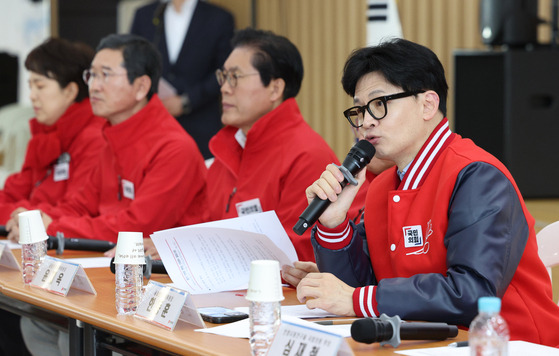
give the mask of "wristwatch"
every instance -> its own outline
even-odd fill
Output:
[[[181,98],[183,113],[185,115],[191,113],[190,100],[187,94],[183,94],[182,93]]]

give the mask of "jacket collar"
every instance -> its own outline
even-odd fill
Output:
[[[400,184],[398,189],[403,190],[416,189],[422,185],[428,175],[428,173],[447,146],[452,142],[456,134],[452,133],[449,127],[449,123],[446,116],[433,131],[416,156],[409,167]]]
[[[116,152],[143,139],[153,130],[153,127],[159,124],[163,115],[169,115],[166,109],[155,93],[148,103],[142,109],[124,121],[116,125],[112,125],[107,121],[103,128],[103,135]]]
[[[277,133],[299,124],[304,121],[294,98],[289,98],[283,102],[276,108],[263,116],[254,124],[248,132],[245,148],[241,148],[234,136],[238,129],[229,125],[221,129],[210,141],[210,149],[213,155],[225,165],[229,170],[235,174],[239,171],[242,157],[249,152],[253,152],[261,150],[264,146],[269,145]]]
[[[92,120],[103,120],[93,115],[89,99],[85,98],[84,100],[72,104],[68,108],[55,124],[49,126],[38,122],[36,119],[30,120],[30,130],[33,135],[54,133],[60,143],[60,148],[62,152],[67,151],[69,147],[80,131],[90,124]]]

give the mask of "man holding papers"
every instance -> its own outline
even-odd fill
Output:
[[[245,29],[237,33],[233,40],[233,51],[226,60],[223,69],[216,71],[222,94],[222,124],[227,125],[210,140],[210,150],[216,159],[208,171],[208,194],[211,221],[265,211],[274,210],[295,246],[299,259],[305,261],[314,261],[309,232],[300,237],[291,230],[306,205],[303,193],[306,187],[314,181],[328,163],[340,163],[331,148],[304,120],[299,110],[295,97],[299,91],[303,76],[303,63],[298,49],[286,38],[269,32],[251,29]]]
[[[364,225],[358,228],[345,217],[358,188],[350,185],[341,190],[342,174],[336,166],[329,165],[318,181],[306,190],[309,202],[316,196],[334,201],[321,217],[313,233],[313,243],[320,273],[310,273],[297,285],[298,298],[312,308],[321,308],[337,314],[374,317],[384,313],[407,319],[445,322],[467,327],[477,313],[477,300],[484,295],[502,297],[502,314],[510,328],[511,338],[552,346],[559,346],[559,308],[552,300],[549,274],[538,256],[534,222],[510,173],[502,163],[470,141],[451,131],[446,116],[447,85],[442,65],[434,53],[425,47],[401,39],[354,51],[346,62],[342,82],[345,91],[353,98],[355,106],[345,111],[346,117],[376,149],[378,157],[393,160],[397,165],[380,174],[370,185],[365,206]],[[363,172],[357,180],[365,181]]]

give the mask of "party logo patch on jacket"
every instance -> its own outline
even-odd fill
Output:
[[[422,229],[421,225],[416,225],[412,226],[407,226],[403,227],[404,239],[405,246],[406,248],[423,246],[423,238]]]
[[[413,252],[406,253],[406,255],[414,255],[427,254],[429,250],[429,238],[433,233],[432,226],[432,222],[430,219],[427,224],[427,233],[424,241],[421,225],[418,225],[403,227],[405,246],[406,248],[421,247]]]

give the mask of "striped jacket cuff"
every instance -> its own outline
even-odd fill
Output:
[[[356,316],[361,317],[377,317],[379,314],[377,307],[376,296],[376,286],[365,286],[356,288],[353,293],[353,306]]]
[[[328,228],[317,222],[316,238],[319,245],[325,248],[332,250],[338,250],[343,248],[347,246],[351,241],[353,233],[353,228],[349,223],[349,219],[350,218],[346,217],[345,221],[336,227],[334,228]]]

